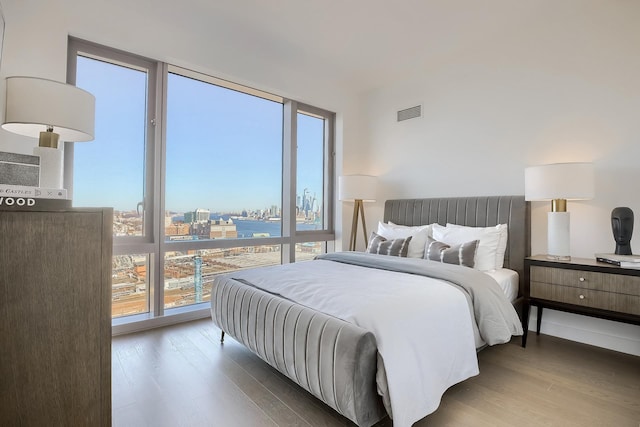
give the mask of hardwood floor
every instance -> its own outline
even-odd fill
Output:
[[[130,335],[114,337],[112,343],[113,425],[117,427],[164,426],[354,426],[342,417],[273,369],[231,338],[226,336],[224,346],[219,343],[220,332],[209,319],[192,322]],[[488,348],[479,353],[480,375],[452,387],[445,394],[438,410],[417,423],[414,427],[465,426],[620,426],[640,427],[640,358],[552,337],[532,334],[525,350],[519,346],[519,337],[508,344]],[[377,427],[389,427],[393,424],[387,418]]]

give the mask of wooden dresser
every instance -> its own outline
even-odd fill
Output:
[[[575,313],[635,324],[640,324],[640,269],[623,268],[604,263],[597,262],[593,259],[573,258],[568,261],[549,260],[544,256],[534,256],[525,259],[525,306],[523,347],[526,343],[530,305],[538,306],[537,331],[539,335],[543,309],[545,307]]]
[[[58,211],[0,211],[0,426],[111,426],[111,301],[112,209],[69,209]]]

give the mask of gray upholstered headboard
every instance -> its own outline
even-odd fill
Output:
[[[522,295],[524,278],[524,258],[530,255],[530,204],[524,200],[524,196],[490,196],[488,197],[427,198],[423,199],[405,199],[389,200],[385,201],[384,218],[385,222],[391,221],[397,224],[411,226],[427,224],[436,222],[442,225],[449,223],[470,226],[493,226],[499,224],[508,224],[508,241],[504,267],[517,271],[520,277],[520,295]]]

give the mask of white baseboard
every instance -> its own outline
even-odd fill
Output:
[[[564,312],[544,308],[541,326],[541,333],[569,340],[605,348],[624,353],[640,356],[640,326]],[[529,331],[535,333],[537,317],[537,309],[532,307],[529,323]]]

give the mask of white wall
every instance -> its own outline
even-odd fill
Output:
[[[524,193],[524,170],[526,166],[557,162],[594,161],[596,172],[596,196],[592,201],[568,202],[571,215],[571,256],[591,258],[595,252],[611,252],[614,248],[609,213],[616,206],[628,206],[640,217],[640,99],[640,2],[564,1],[545,13],[514,24],[488,38],[478,38],[478,43],[428,61],[424,69],[405,79],[362,95],[360,104],[365,111],[363,138],[344,155],[345,170],[361,163],[359,153],[367,153],[369,161],[364,171],[379,175],[381,182],[381,201],[388,198],[520,194]],[[543,332],[640,355],[640,327],[545,310]],[[532,254],[546,253],[546,204],[537,202],[532,205]],[[396,110],[423,104],[425,117],[396,123]],[[383,216],[380,202],[367,207],[370,229]],[[640,221],[637,220],[631,247],[640,254]]]

